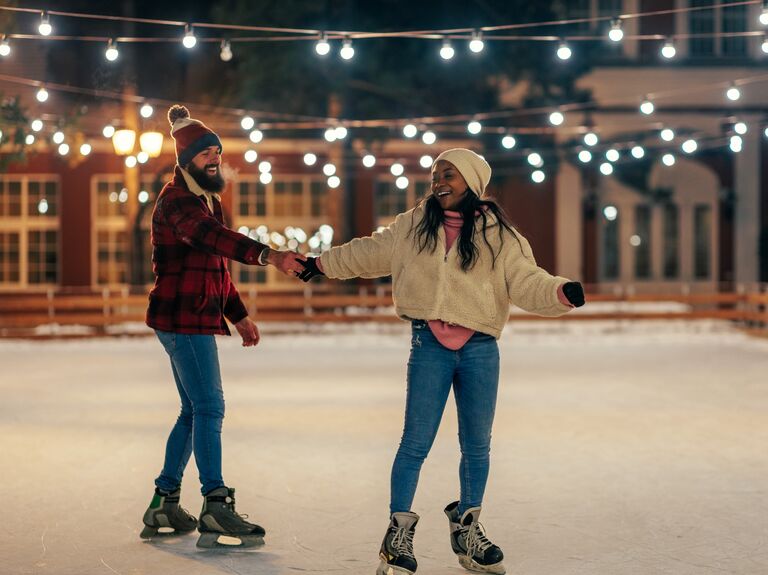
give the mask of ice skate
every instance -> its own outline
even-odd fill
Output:
[[[235,510],[235,488],[220,487],[210,492],[205,497],[198,528],[200,536],[197,542],[198,547],[207,549],[218,548],[249,548],[264,545],[265,530],[261,527],[246,521],[247,515],[238,514]]]
[[[482,573],[490,573],[502,575],[506,572],[503,563],[503,553],[500,548],[487,539],[484,529],[478,520],[481,511],[480,507],[468,509],[460,518],[458,514],[458,501],[450,504],[444,510],[449,519],[450,536],[452,549],[457,556],[461,566],[470,571]]]
[[[144,528],[140,534],[142,539],[151,539],[156,537],[181,535],[193,532],[198,525],[197,519],[179,505],[180,488],[169,494],[164,495],[156,489],[155,493],[149,506],[143,517]]]
[[[381,562],[375,575],[410,575],[416,572],[417,564],[413,551],[413,538],[416,524],[420,518],[417,514],[410,512],[400,512],[392,514],[390,523],[381,546],[380,555]]]

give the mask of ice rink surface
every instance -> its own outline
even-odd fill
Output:
[[[305,326],[305,333],[278,333],[278,327],[266,328],[259,348],[242,349],[237,338],[218,338],[227,406],[224,433],[224,479],[237,489],[238,509],[267,529],[267,546],[255,552],[202,551],[195,548],[196,535],[161,543],[147,543],[137,537],[178,404],[167,357],[155,337],[42,342],[0,341],[0,486],[3,496],[0,530],[0,574],[145,575],[375,573],[378,549],[387,523],[389,472],[402,428],[409,335],[406,324],[391,326]],[[749,338],[722,325],[542,323],[510,324],[501,339],[502,377],[492,447],[491,473],[482,518],[491,539],[504,549],[508,574],[534,575],[768,574],[768,341]],[[414,542],[421,575],[464,574],[451,552],[443,506],[457,498],[459,458],[455,406],[450,398],[437,441],[423,469],[413,510],[422,516]],[[193,460],[185,477],[181,503],[197,516],[202,501]]]

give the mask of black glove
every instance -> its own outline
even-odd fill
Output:
[[[563,285],[563,293],[569,302],[576,307],[580,307],[584,305],[585,299],[584,291],[582,285],[578,282],[568,282]]]
[[[326,275],[319,269],[316,262],[317,258],[313,257],[308,257],[306,261],[298,260],[301,265],[306,269],[298,275],[298,278],[305,282],[310,281],[313,277]]]

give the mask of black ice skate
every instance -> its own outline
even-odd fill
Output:
[[[196,546],[203,548],[249,548],[264,545],[265,530],[261,527],[246,521],[247,515],[238,514],[235,510],[235,488],[220,487],[210,492],[205,497],[198,528],[200,535]]]
[[[416,524],[420,518],[417,514],[410,512],[399,512],[392,514],[390,523],[381,546],[380,555],[381,562],[377,570],[377,575],[410,575],[416,572],[417,564],[413,551],[413,538]]]
[[[164,536],[182,535],[192,532],[198,527],[197,519],[179,505],[180,489],[167,495],[163,495],[157,489],[148,508],[143,517],[144,528],[140,534],[140,538],[147,539]]]
[[[458,514],[458,501],[450,504],[444,510],[449,519],[449,526],[452,549],[457,556],[461,566],[470,571],[502,575],[506,572],[503,563],[503,554],[500,548],[487,539],[484,529],[478,520],[481,511],[480,507],[468,509],[460,518]]]

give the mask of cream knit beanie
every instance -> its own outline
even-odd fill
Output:
[[[468,149],[462,148],[454,148],[442,152],[435,160],[432,166],[433,170],[438,161],[443,160],[451,163],[456,167],[463,177],[471,191],[480,197],[484,195],[486,187],[491,177],[491,167],[480,155]]]

